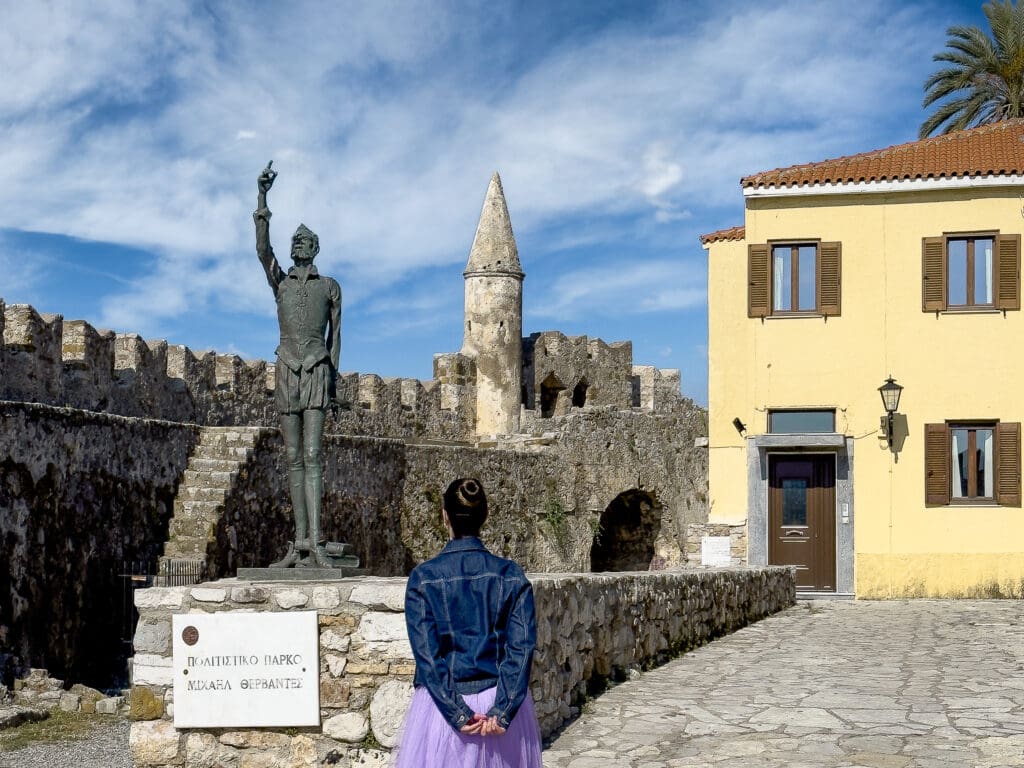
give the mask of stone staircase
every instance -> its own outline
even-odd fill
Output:
[[[202,427],[198,444],[190,457],[174,503],[174,513],[169,525],[168,537],[160,562],[158,582],[172,584],[199,583],[205,574],[208,546],[215,541],[217,525],[223,513],[225,500],[239,472],[250,458],[261,435],[269,431],[267,427]]]

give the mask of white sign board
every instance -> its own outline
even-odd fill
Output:
[[[701,543],[701,562],[703,566],[722,567],[731,566],[730,537],[726,536],[703,536]]]
[[[176,728],[211,727],[319,726],[319,638],[316,611],[302,612],[187,614],[173,616],[173,654],[174,724]]]

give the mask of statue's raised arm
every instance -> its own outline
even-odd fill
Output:
[[[272,214],[267,206],[266,197],[276,178],[277,172],[272,170],[272,159],[258,177],[258,197],[257,208],[253,215],[256,229],[256,248],[258,257],[265,271],[268,282],[276,295],[278,286],[286,276],[277,261],[270,243],[269,232],[269,220]]]

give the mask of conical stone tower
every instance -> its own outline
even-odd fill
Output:
[[[488,188],[465,273],[465,321],[462,353],[476,361],[476,431],[478,435],[511,434],[519,431],[522,378],[522,284],[524,278],[499,175],[494,172]]]

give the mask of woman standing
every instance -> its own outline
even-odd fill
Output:
[[[484,488],[477,479],[457,479],[444,493],[442,514],[450,539],[439,555],[415,568],[408,579],[405,607],[408,632],[416,663],[415,689],[396,756],[396,768],[542,768],[540,736],[529,688],[531,661],[537,639],[532,588],[518,564],[491,554],[478,537],[488,513]]]

